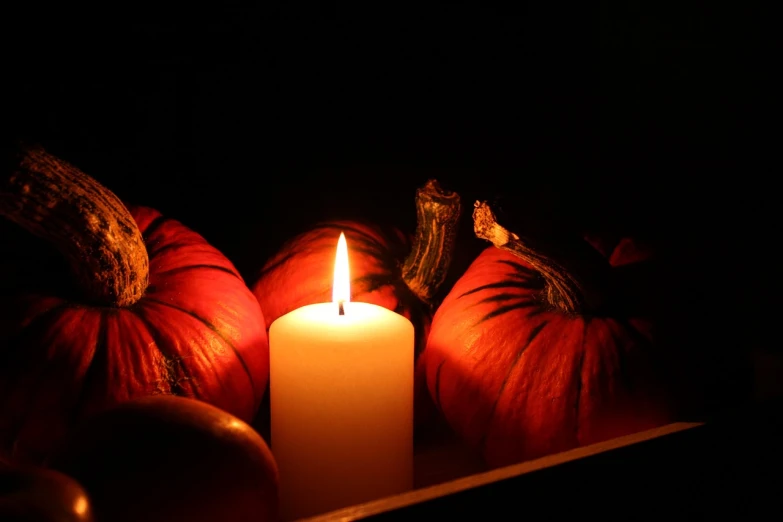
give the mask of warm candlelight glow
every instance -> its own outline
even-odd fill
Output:
[[[78,515],[84,515],[88,513],[89,505],[87,498],[84,496],[79,496],[75,499],[73,508],[74,512]]]
[[[347,243],[344,233],[341,232],[338,242],[335,261],[333,285],[333,302],[340,304],[350,302],[350,282],[348,256]]]
[[[413,413],[414,327],[408,319],[384,307],[359,301],[351,302],[347,241],[341,232],[336,251],[333,285],[333,301],[306,305],[277,318],[269,328],[270,371],[271,444],[280,475],[280,508],[282,520],[293,520],[407,491],[413,487]]]

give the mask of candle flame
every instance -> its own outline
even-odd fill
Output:
[[[345,303],[350,301],[350,281],[348,257],[347,243],[344,233],[341,233],[338,241],[335,261],[333,287],[333,302],[340,304]]]

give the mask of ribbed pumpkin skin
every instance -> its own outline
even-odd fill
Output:
[[[570,316],[545,306],[541,298],[544,280],[517,256],[492,246],[482,252],[452,289],[435,314],[423,359],[429,392],[451,426],[495,468],[658,426],[673,421],[661,383],[651,321],[641,317]],[[612,267],[642,260],[645,256],[628,240],[621,241],[609,256]]]
[[[340,232],[345,232],[348,249],[352,301],[375,304],[396,312],[410,319],[416,329],[417,339],[425,339],[431,316],[423,304],[409,289],[401,278],[401,264],[410,250],[409,239],[397,229],[385,230],[380,227],[353,221],[333,221],[319,224],[289,240],[278,252],[265,263],[251,288],[262,308],[267,328],[279,317],[304,305],[332,301],[335,255]]]
[[[370,303],[389,309],[409,319],[414,326],[416,338],[415,354],[419,354],[424,348],[429,331],[431,319],[431,311],[409,288],[401,277],[401,266],[411,247],[409,240],[401,231],[353,221],[333,221],[319,224],[289,240],[274,256],[267,261],[251,287],[262,308],[267,327],[276,319],[304,305],[332,301],[332,295],[336,249],[340,233],[345,233],[348,250],[352,301]],[[434,411],[426,386],[422,367],[417,363],[415,379],[414,400],[415,424],[419,425],[431,419]]]
[[[44,272],[21,251],[14,259],[5,259],[7,279],[3,277],[0,306],[0,451],[19,461],[40,461],[75,419],[136,397],[153,394],[173,394],[201,399],[250,422],[262,398],[268,378],[268,344],[261,308],[231,262],[197,233],[149,208],[130,209],[142,233],[150,260],[149,285],[143,298],[128,308],[100,307],[82,303]]]

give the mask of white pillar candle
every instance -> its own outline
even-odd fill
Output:
[[[271,447],[279,469],[281,517],[286,520],[308,516],[410,490],[413,485],[413,411],[414,327],[408,319],[382,307],[366,303],[350,302],[347,247],[342,233],[337,248],[333,302],[308,305],[291,312],[273,322],[269,329],[270,352]]]

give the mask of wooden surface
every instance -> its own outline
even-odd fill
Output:
[[[507,513],[521,512],[546,518],[597,516],[604,520],[696,520],[708,517],[742,520],[776,511],[783,486],[782,459],[780,449],[783,432],[783,409],[779,400],[763,402],[708,423],[678,423],[500,469],[470,473],[476,464],[458,443],[445,444],[438,450],[424,451],[422,460],[417,460],[418,487],[414,491],[305,519],[309,522],[372,520],[440,519],[444,518],[490,520],[508,518]],[[435,470],[426,471],[428,466],[439,466],[451,461],[439,475]]]
[[[647,431],[510,466],[491,470],[484,469],[480,464],[472,462],[468,451],[457,442],[453,441],[443,445],[439,448],[425,451],[422,455],[417,454],[415,459],[417,479],[421,480],[414,491],[304,519],[309,522],[323,522],[359,520],[413,506],[423,502],[441,498],[476,487],[488,485],[503,480],[630,445],[701,426],[699,423],[678,423]],[[472,468],[476,473],[469,473]]]

